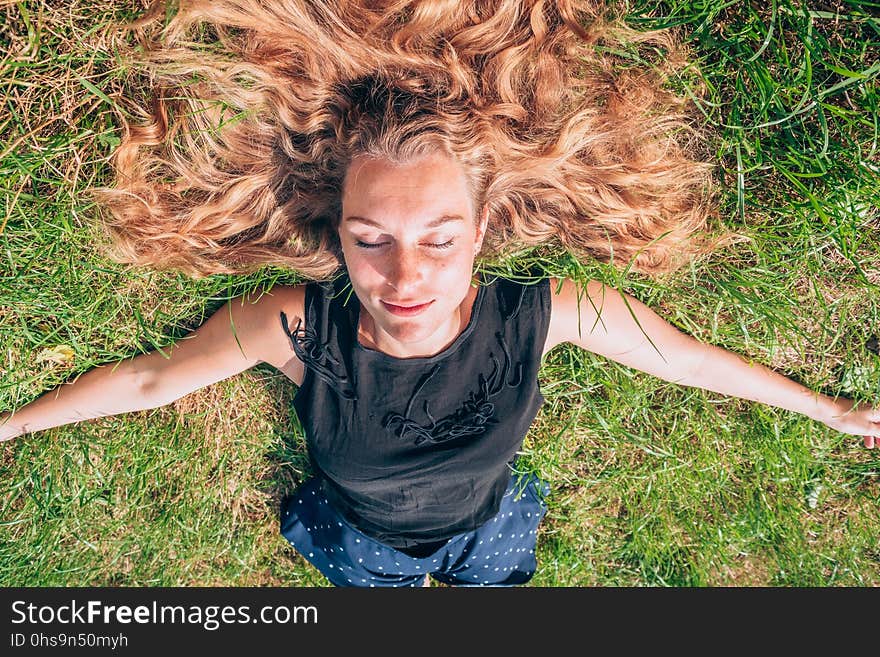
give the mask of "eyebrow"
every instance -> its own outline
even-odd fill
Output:
[[[464,221],[463,217],[459,215],[443,215],[429,222],[425,227],[430,228],[434,228],[449,222],[456,221]],[[384,227],[377,222],[369,219],[354,215],[345,218],[345,221],[356,221],[380,229]]]

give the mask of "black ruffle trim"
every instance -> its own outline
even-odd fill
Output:
[[[295,329],[291,332],[286,314],[282,311],[280,315],[282,326],[290,341],[295,353],[301,362],[345,399],[357,399],[356,393],[352,387],[350,379],[347,375],[337,373],[341,365],[340,359],[332,353],[328,342],[319,342],[316,333],[312,330],[303,326],[303,321],[299,320]]]

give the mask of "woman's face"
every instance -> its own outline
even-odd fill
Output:
[[[354,291],[373,322],[372,333],[397,350],[415,352],[421,347],[429,349],[447,336],[460,316],[459,311],[469,291],[474,260],[485,234],[487,211],[477,221],[463,171],[458,163],[443,154],[433,154],[404,165],[366,157],[355,158],[347,173],[343,193],[339,234],[345,262]]]

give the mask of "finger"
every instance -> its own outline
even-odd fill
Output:
[[[866,448],[873,449],[875,440],[873,436],[869,435],[865,435],[863,437],[864,441],[864,445]]]

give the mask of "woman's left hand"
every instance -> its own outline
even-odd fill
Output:
[[[855,400],[840,398],[835,401],[835,410],[828,419],[822,420],[824,424],[842,433],[857,435],[862,435],[865,447],[870,449],[876,445],[880,448],[880,405],[873,406],[863,404],[854,410]]]

